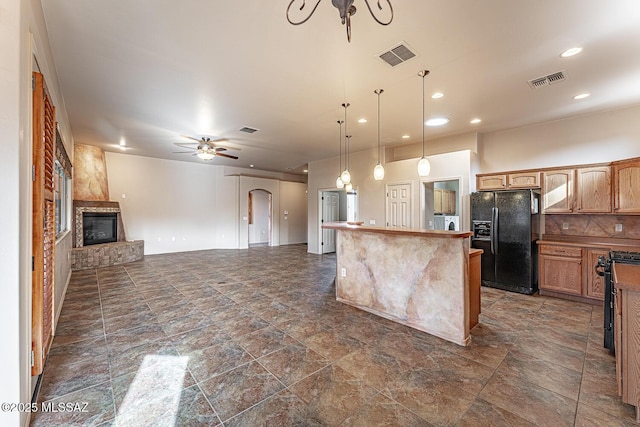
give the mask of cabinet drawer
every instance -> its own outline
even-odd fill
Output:
[[[539,248],[540,254],[549,255],[563,256],[568,257],[574,257],[578,258],[582,257],[582,248],[578,247],[561,246],[551,245],[540,245]]]

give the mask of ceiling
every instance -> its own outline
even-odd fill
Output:
[[[635,0],[562,0],[512,1],[508,0],[408,1],[392,0],[396,17],[389,26],[378,25],[369,14],[364,0],[354,0],[358,10],[352,19],[352,40],[349,44],[337,11],[328,0],[322,0],[313,16],[302,26],[289,25],[284,14],[290,1],[132,0],[42,0],[50,43],[75,142],[99,146],[108,151],[121,152],[120,141],[124,139],[129,154],[196,162],[204,162],[193,155],[171,153],[180,150],[174,143],[190,141],[180,135],[229,139],[223,145],[241,150],[229,152],[240,157],[236,160],[217,157],[212,163],[300,174],[308,162],[338,155],[339,131],[337,121],[344,118],[343,102],[349,102],[348,121],[352,152],[374,147],[377,140],[377,100],[374,90],[381,87],[381,142],[385,146],[421,142],[422,82],[417,72],[426,68],[426,116],[449,116],[450,124],[438,128],[426,127],[426,139],[471,132],[490,132],[524,125],[640,104],[640,8]],[[401,42],[408,44],[418,56],[392,68],[377,56]],[[532,90],[526,81],[564,70],[566,81]],[[573,46],[583,47],[581,54],[561,59],[560,53]],[[591,97],[573,101],[572,96],[587,91]],[[238,130],[245,126],[260,129],[251,135]],[[437,90],[445,95],[438,100],[430,97]],[[475,116],[482,119],[481,124],[469,124]],[[315,4],[315,0],[307,0],[307,10]],[[369,119],[365,124],[356,123],[359,118]],[[369,0],[375,10],[377,0]]]

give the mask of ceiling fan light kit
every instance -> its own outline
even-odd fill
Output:
[[[212,160],[217,156],[225,157],[236,160],[239,157],[223,153],[223,151],[227,151],[228,148],[214,144],[218,142],[229,141],[224,138],[212,140],[208,137],[203,137],[199,139],[182,135],[185,138],[190,139],[197,142],[191,143],[176,143],[174,144],[182,148],[189,148],[196,151],[192,154],[203,160],[208,161]],[[174,152],[177,153],[190,153],[188,152]],[[196,148],[192,146],[197,144]]]
[[[355,0],[332,0],[332,5],[338,9],[342,24],[346,26],[347,36],[348,43],[351,41],[351,17],[355,15],[357,10],[353,4]],[[373,19],[379,24],[384,26],[388,25],[393,21],[394,15],[393,8],[390,0],[383,1],[381,0],[376,0],[377,11],[384,13],[387,5],[389,13],[389,20],[383,20],[379,18],[371,7],[368,0],[364,1]],[[290,12],[293,4],[297,2],[300,4],[299,11],[304,13],[306,5],[306,0],[291,0],[286,11],[286,17],[289,23],[293,25],[300,25],[308,21],[315,12],[322,0],[318,0],[312,8],[306,8],[311,11],[302,19],[298,21],[291,20]]]

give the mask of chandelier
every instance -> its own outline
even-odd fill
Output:
[[[353,4],[355,0],[332,0],[333,6],[337,8],[343,25],[346,25],[348,43],[351,41],[351,18],[356,12],[356,8]],[[376,15],[370,5],[368,0],[364,0],[365,3],[371,15],[376,22],[381,25],[389,25],[392,21],[394,16],[392,4],[390,0],[377,0],[377,7],[378,11],[383,11],[383,4],[387,4],[391,15],[387,21],[381,21]],[[316,4],[310,10],[309,14],[303,19],[299,21],[293,21],[290,16],[290,9],[297,0],[291,0],[287,8],[286,15],[288,22],[293,25],[299,25],[307,22],[314,13],[322,0],[317,0]],[[306,6],[306,0],[301,0],[301,6],[299,7],[299,11],[304,11]]]

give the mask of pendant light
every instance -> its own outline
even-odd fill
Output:
[[[422,79],[422,120],[421,124],[422,130],[422,157],[418,163],[418,176],[428,176],[430,172],[431,167],[430,163],[425,154],[425,88],[424,83],[425,77],[429,74],[429,70],[421,70],[418,74]]]
[[[342,125],[345,121],[339,120],[336,122],[338,123],[340,127],[339,142],[339,174],[336,180],[336,186],[339,190],[340,189],[344,188],[344,183],[341,178],[341,171],[342,165],[341,161],[342,147]]]
[[[346,141],[346,166],[345,171],[349,172],[348,171],[349,163],[349,153],[350,141],[351,135],[345,135]],[[353,189],[353,184],[350,179],[349,182],[345,184],[345,189],[347,193],[351,193]],[[346,126],[345,128],[345,133],[346,131]]]
[[[341,175],[341,179],[344,185],[345,185],[349,184],[351,180],[351,176],[349,171],[348,168],[348,144],[346,143],[345,151],[347,152],[346,157],[345,170],[343,171]],[[344,107],[345,111],[345,118],[344,122],[345,130],[345,136],[346,138],[350,138],[350,136],[347,136],[347,108],[351,105],[348,103],[343,103],[342,106]]]
[[[380,95],[385,91],[382,89],[378,89],[373,92],[378,95],[378,123],[377,140],[378,156],[378,160],[377,164],[374,168],[374,179],[378,181],[384,179],[384,168],[380,162],[380,149],[381,151],[380,142]]]

